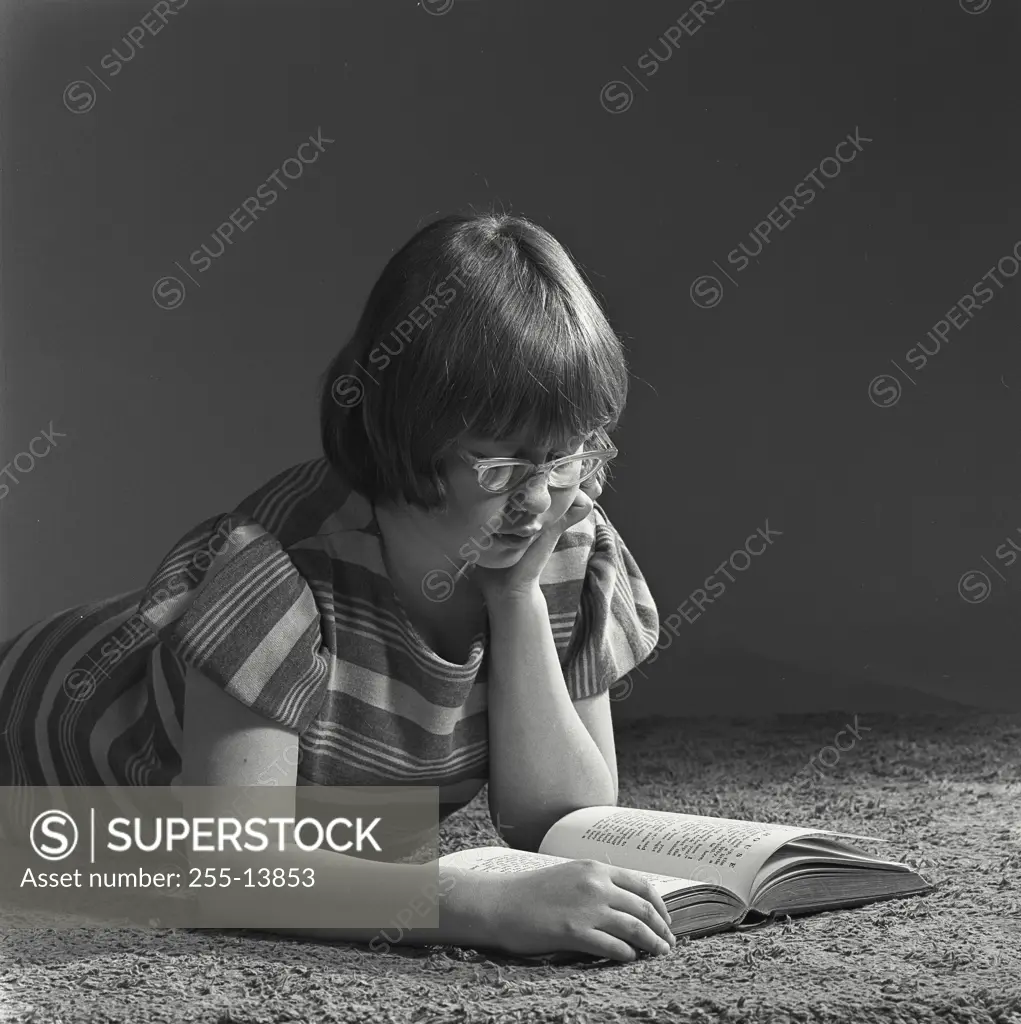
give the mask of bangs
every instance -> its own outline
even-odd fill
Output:
[[[437,383],[443,396],[432,430],[425,431],[442,449],[466,433],[500,442],[521,431],[540,447],[549,447],[566,438],[587,438],[598,431],[614,429],[626,403],[628,379],[618,337],[579,278],[575,289],[570,281],[552,281],[528,265],[502,268],[508,273],[493,276],[474,302],[466,302],[435,334],[443,337],[444,359],[436,361],[444,373]]]
[[[441,508],[445,499],[444,457],[466,434],[499,443],[519,434],[547,450],[576,438],[606,446],[627,402],[628,372],[623,348],[599,302],[570,255],[550,233],[526,219],[502,214],[451,215],[424,227],[392,257],[372,289],[350,345],[336,354],[320,385],[320,421],[324,452],[332,465],[373,501],[405,500],[428,510]]]

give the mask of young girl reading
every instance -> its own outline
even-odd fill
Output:
[[[352,338],[324,373],[319,400],[323,456],[276,475],[231,512],[202,521],[171,548],[145,589],[57,613],[0,646],[0,785],[439,786],[441,820],[471,801],[487,781],[493,822],[511,847],[535,850],[552,822],[580,807],[617,803],[617,775],[608,690],[654,650],[659,628],[657,609],[635,561],[598,503],[607,463],[617,453],[608,443],[627,399],[627,371],[621,344],[571,258],[548,232],[519,216],[477,214],[445,217],[423,228],[393,256],[374,285]],[[452,885],[440,904],[440,927],[409,931],[405,942],[488,946],[523,955],[570,949],[626,961],[674,945],[665,904],[640,874],[589,860],[513,875],[480,875],[471,886]],[[314,851],[377,885],[402,867]],[[329,936],[363,941],[379,932],[346,928]]]

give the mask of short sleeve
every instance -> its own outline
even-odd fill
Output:
[[[655,648],[659,637],[658,611],[648,586],[633,556],[599,505],[595,505],[589,520],[594,528],[582,585],[578,610],[564,669],[565,681],[573,701],[604,693],[647,658]]]
[[[322,620],[313,591],[277,538],[248,516],[234,512],[207,520],[188,533],[171,549],[144,590],[138,609],[142,620],[168,649],[244,704],[272,722],[301,733],[310,726],[326,697],[332,663],[331,653],[323,641]]]

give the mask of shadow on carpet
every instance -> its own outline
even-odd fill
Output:
[[[392,1024],[482,1024],[507,1021],[564,1024],[645,1020],[671,1022],[764,1022],[1021,1024],[1021,714],[955,716],[858,716],[860,739],[821,775],[805,766],[852,718],[838,715],[784,716],[758,720],[681,719],[640,721],[617,730],[621,804],[875,835],[889,843],[853,842],[865,850],[912,865],[937,887],[929,896],[776,921],[756,930],[680,941],[672,953],[627,964],[585,960],[554,966],[450,947],[402,947],[376,954],[366,944],[322,943],[243,932],[5,929],[0,947],[0,1020],[44,1024],[104,1024],[134,1021],[215,1024]],[[440,854],[468,846],[503,845],[489,823],[485,792],[443,824]]]

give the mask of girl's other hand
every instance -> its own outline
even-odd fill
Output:
[[[676,943],[669,924],[669,914],[661,897],[640,873],[591,860],[577,860],[525,872],[493,876],[495,888],[495,912],[490,922],[489,937],[497,948],[516,955],[535,955],[571,951],[627,962],[636,960],[640,949],[653,953],[668,953]]]

